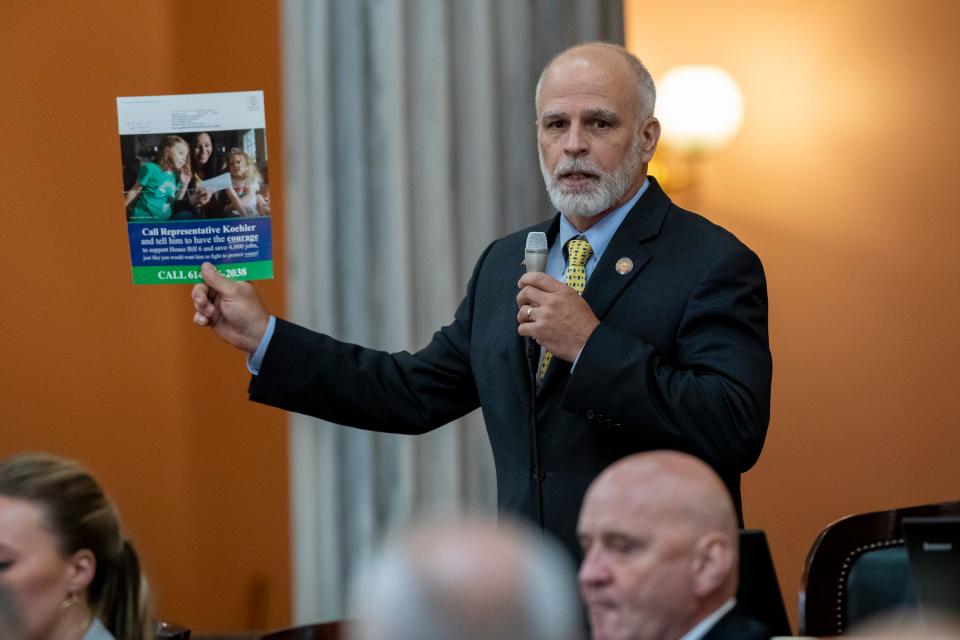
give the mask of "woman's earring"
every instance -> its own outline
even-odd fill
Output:
[[[63,601],[61,605],[61,609],[64,610],[68,609],[75,604],[77,604],[80,600],[79,596],[74,593],[69,593],[67,598]]]

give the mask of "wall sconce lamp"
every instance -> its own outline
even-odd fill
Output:
[[[743,121],[743,97],[738,85],[729,73],[717,66],[701,65],[685,65],[670,68],[659,81],[656,114],[662,126],[662,138],[656,154],[649,164],[648,170],[669,193],[694,188],[699,184],[703,160],[706,156],[727,144],[737,133]]]

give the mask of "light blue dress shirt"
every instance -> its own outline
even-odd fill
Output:
[[[248,370],[254,375],[258,374],[271,339],[275,329],[276,321],[276,317],[271,315],[269,319],[268,325],[256,351],[252,355],[248,356],[247,365]]]
[[[591,247],[592,253],[585,266],[586,278],[588,282],[593,271],[606,249],[615,233],[626,216],[647,189],[650,181],[645,180],[641,187],[631,199],[599,220],[582,234],[574,228],[565,216],[561,216],[559,233],[556,240],[550,248],[547,262],[546,273],[558,280],[564,281],[566,269],[566,260],[563,249],[569,240],[582,235],[587,240]]]
[[[82,640],[115,640],[114,637],[106,628],[98,618],[94,617]]]

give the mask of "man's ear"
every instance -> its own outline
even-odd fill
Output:
[[[85,591],[92,581],[95,575],[96,569],[96,558],[93,552],[88,549],[80,549],[71,556],[68,580],[68,587],[71,593],[75,594],[79,594]]]
[[[702,599],[712,594],[726,584],[735,570],[736,555],[734,545],[728,536],[718,531],[714,531],[703,535],[696,541],[693,562],[693,590],[695,596]]]
[[[649,162],[652,158],[655,152],[661,133],[661,126],[657,118],[652,117],[642,124],[640,131],[641,143],[641,161],[645,163]]]

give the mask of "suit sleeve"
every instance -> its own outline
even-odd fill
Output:
[[[249,395],[251,400],[344,425],[391,433],[420,434],[443,425],[475,409],[479,402],[469,358],[470,334],[477,274],[487,252],[478,262],[464,299],[457,310],[453,322],[436,332],[427,346],[415,354],[405,352],[389,353],[339,341],[328,336],[279,319],[259,373],[250,380]]]
[[[689,295],[675,337],[675,350],[669,357],[657,351],[650,343],[601,322],[584,346],[563,398],[563,408],[594,423],[598,429],[630,429],[649,447],[677,448],[697,455],[717,468],[744,473],[759,458],[768,425],[772,364],[767,335],[767,297],[763,268],[757,256],[742,245],[716,259]]]

